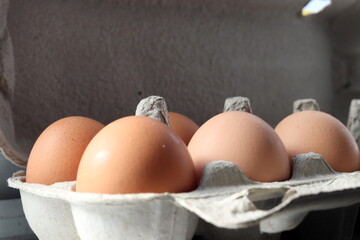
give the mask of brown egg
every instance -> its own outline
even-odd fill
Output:
[[[163,123],[145,116],[129,116],[115,121],[106,126],[95,136],[86,149],[83,156],[78,170],[76,191],[81,192],[106,193],[114,194],[119,193],[142,193],[151,192],[155,193],[170,192],[181,192],[194,190],[195,185],[195,174],[193,162],[187,149],[181,138]]]
[[[197,175],[197,179],[200,180],[203,168],[208,163],[212,161],[219,160],[230,161],[236,164],[250,179],[263,182],[278,181],[287,180],[290,176],[290,163],[285,148],[280,139],[275,132],[265,121],[254,115],[246,112],[234,111],[219,114],[209,120],[199,128],[199,130],[195,133],[188,146],[189,151],[193,159]]]
[[[190,141],[190,140],[194,134],[199,128],[199,126],[193,121],[189,118],[181,114],[173,112],[169,112],[169,114],[170,126],[173,131],[179,135],[187,146]]]
[[[340,121],[328,114],[318,111],[301,111],[293,114],[285,118],[276,126],[275,130],[281,138],[290,157],[303,153],[314,152],[322,155],[327,162],[335,171],[344,172],[349,172],[358,170],[360,166],[359,152],[357,144],[349,131]]]
[[[90,141],[104,126],[104,125],[90,118],[73,116],[64,118],[57,121],[52,124],[44,130],[36,141],[31,151],[27,165],[26,176],[26,182],[31,183],[36,183],[50,185],[56,182],[71,181],[76,180],[77,171],[83,152]]]

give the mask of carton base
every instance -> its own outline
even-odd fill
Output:
[[[25,215],[31,228],[40,240],[65,240],[79,240],[73,221],[71,214],[70,207],[69,203],[61,199],[49,198],[44,197],[24,191],[20,190],[21,197]]]
[[[147,201],[122,204],[88,204],[79,202],[75,203],[71,203],[72,212],[74,217],[75,224],[79,235],[81,239],[92,240],[106,240],[111,239],[134,240],[166,240],[170,239],[175,240],[190,240],[194,234],[198,221],[198,217],[194,214],[183,208],[178,206],[172,201],[168,199],[153,199]]]

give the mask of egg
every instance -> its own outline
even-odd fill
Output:
[[[104,127],[91,141],[85,151],[78,170],[76,188],[76,192],[109,193],[107,194],[129,193],[143,193],[184,192],[193,190],[195,186],[195,172],[193,163],[190,155],[184,143],[179,136],[163,123],[157,120],[143,116],[129,116],[117,120]]]
[[[201,179],[202,170],[206,164],[212,161],[219,160],[229,161],[234,163],[252,180],[264,182],[287,180],[290,176],[290,163],[285,148],[280,139],[272,128],[264,121],[258,117],[250,113],[237,111],[229,111],[217,115],[210,119],[202,125],[194,135],[188,146],[189,151],[193,159],[197,175],[197,181]]]
[[[198,129],[199,127],[196,123],[189,118],[181,114],[173,112],[169,112],[170,127],[173,130],[179,135],[186,145],[187,145],[194,134]]]
[[[50,185],[57,182],[70,181],[76,180],[77,170],[83,153],[89,142],[104,126],[104,125],[92,119],[84,117],[73,116],[60,119],[49,126],[43,131],[34,144],[29,156],[26,173],[26,182],[31,183],[36,183]]]
[[[335,171],[344,172],[350,172],[358,170],[360,167],[359,150],[354,138],[345,126],[338,120],[332,116],[326,113],[318,111],[301,111],[293,114],[285,118],[276,126],[275,130],[283,142],[290,158],[298,154],[312,152],[320,154]]]

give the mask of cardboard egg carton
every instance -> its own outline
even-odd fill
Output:
[[[233,163],[219,160],[208,164],[204,169],[200,185],[196,190],[187,193],[139,194],[107,194],[79,193],[74,191],[76,182],[57,183],[50,186],[26,183],[24,171],[17,172],[8,180],[9,186],[20,190],[24,211],[31,228],[40,239],[132,239],[192,239],[195,233],[203,235],[209,239],[280,239],[280,233],[297,227],[309,212],[319,210],[336,209],[360,203],[360,171],[349,173],[340,173],[333,171],[320,155],[315,153],[307,153],[296,156],[293,160],[291,179],[281,182],[260,183],[251,180]],[[158,116],[160,120],[166,122],[167,110],[162,98],[154,97],[143,101],[152,103],[151,111],[138,105],[137,115],[143,115],[142,109],[151,116]],[[225,110],[234,110],[251,111],[250,102],[245,98],[233,98],[226,101]],[[294,110],[319,109],[314,100],[295,102]],[[358,105],[353,100],[349,120],[355,130],[358,122],[354,114]],[[352,210],[350,218],[355,220],[357,212]]]

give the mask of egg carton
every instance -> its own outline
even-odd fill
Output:
[[[16,172],[8,181],[9,186],[20,190],[25,215],[31,228],[40,239],[142,239],[191,239],[195,235],[202,235],[210,239],[286,239],[290,232],[281,236],[282,232],[293,229],[301,223],[310,211],[334,209],[345,218],[354,220],[348,225],[353,227],[357,214],[357,207],[360,202],[360,171],[349,173],[341,173],[333,171],[320,155],[315,153],[306,153],[294,157],[292,167],[292,177],[289,181],[264,183],[251,181],[234,163],[219,160],[208,164],[204,169],[200,186],[190,193],[136,194],[107,194],[79,193],[74,191],[76,182],[57,183],[49,186],[39,184],[25,183],[25,171]],[[154,97],[150,109],[138,106],[137,115],[157,116],[161,120],[166,123],[167,110],[160,97]],[[224,111],[236,110],[252,112],[248,98],[227,98]],[[357,127],[358,101],[352,102],[348,126],[356,137]],[[294,102],[294,111],[313,109],[319,109],[315,100],[308,99]],[[333,229],[335,239],[343,239],[344,226],[338,224]],[[333,215],[327,220],[337,222],[338,215]],[[141,101],[149,106],[149,98]],[[347,233],[355,231],[347,227]],[[308,233],[314,229],[306,229]]]
[[[195,233],[198,217],[209,223],[202,226],[211,239],[238,239],[240,235],[248,239],[263,239],[260,232],[271,233],[279,233],[293,228],[301,222],[308,212],[315,210],[338,208],[355,204],[360,202],[360,172],[346,173],[337,173],[332,170],[319,154],[312,153],[297,155],[293,161],[293,175],[290,180],[282,182],[261,183],[249,180],[243,172],[234,164],[226,161],[216,161],[209,164],[205,167],[201,185],[194,192],[173,194],[169,193],[159,194],[94,194],[73,192],[76,182],[57,183],[50,186],[26,183],[24,171],[17,172],[8,182],[11,187],[20,189],[25,214],[29,224],[39,239],[177,239],[191,239]],[[269,239],[279,239],[280,235],[269,235]],[[260,225],[260,231],[256,230],[256,225]],[[356,212],[347,213],[356,216]],[[236,231],[223,229],[238,229]]]

